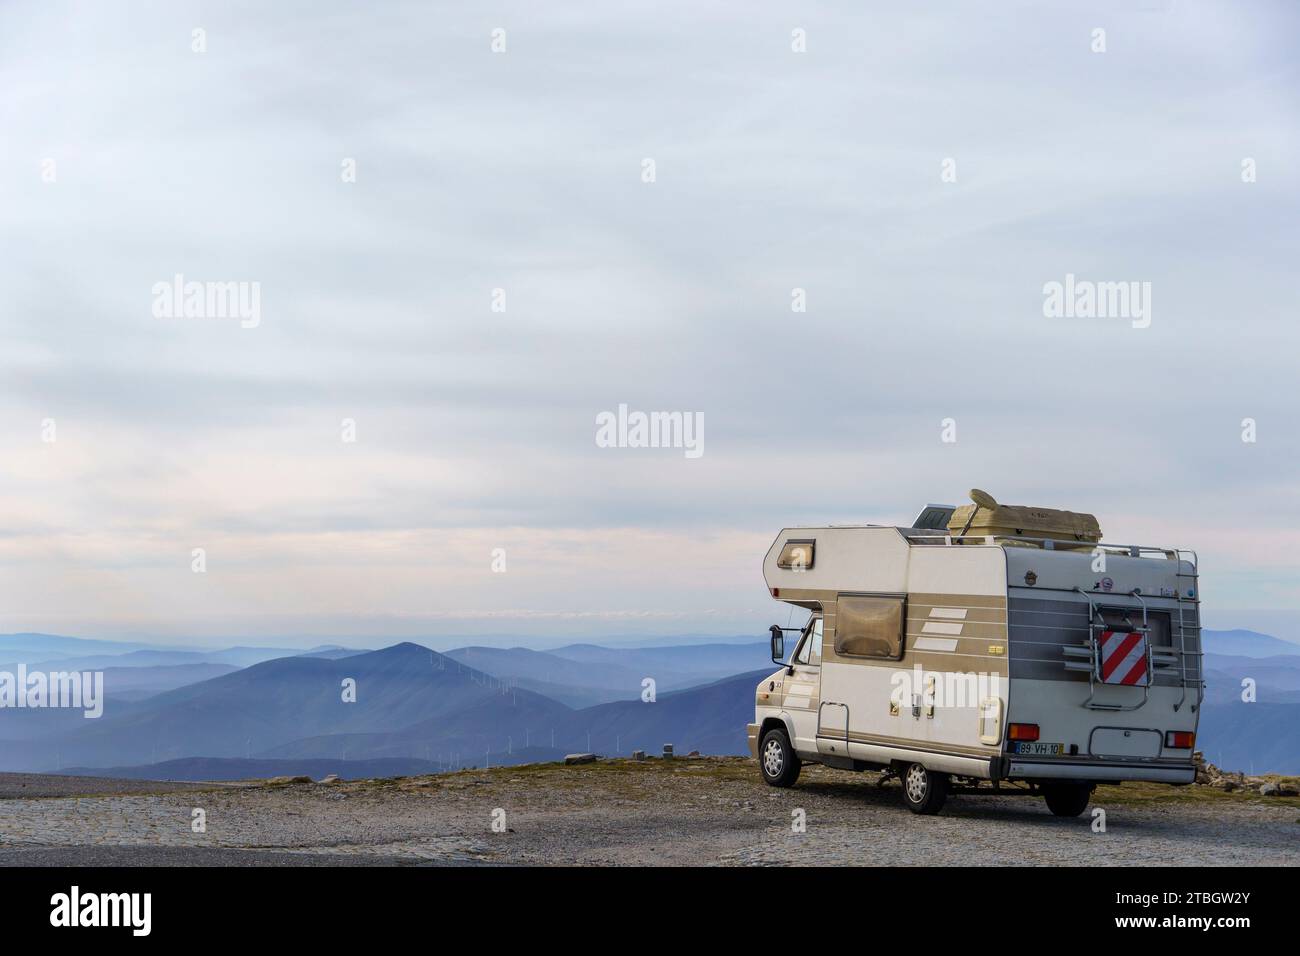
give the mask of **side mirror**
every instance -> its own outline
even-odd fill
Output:
[[[770,626],[771,640],[771,658],[774,663],[780,664],[784,663],[784,634],[781,628],[777,625]]]

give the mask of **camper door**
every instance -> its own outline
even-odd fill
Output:
[[[822,674],[823,691],[818,732],[818,748],[821,753],[846,757],[851,733],[879,734],[887,729],[893,675],[898,669],[904,646],[906,599],[903,595],[841,593],[837,599]]]

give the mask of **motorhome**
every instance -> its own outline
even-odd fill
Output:
[[[782,529],[764,558],[763,573],[771,597],[808,613],[807,622],[771,628],[772,658],[781,668],[759,684],[747,741],[766,783],[792,787],[804,762],[854,770],[879,770],[898,778],[907,808],[919,814],[939,813],[949,792],[1038,794],[1054,815],[1077,816],[1085,810],[1097,783],[1132,780],[1187,784],[1195,778],[1193,747],[1204,689],[1196,553],[1181,549],[1105,543],[1091,514],[1005,505],[975,489],[969,506],[928,505],[911,525],[802,527]]]

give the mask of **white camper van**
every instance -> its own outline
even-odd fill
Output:
[[[917,814],[937,814],[950,791],[1041,793],[1053,813],[1067,817],[1082,814],[1098,781],[1141,780],[1185,784],[1194,780],[1193,750],[1203,689],[1196,554],[1176,549],[1104,543],[1092,515],[1003,505],[976,489],[968,506],[929,505],[911,526],[802,527],[782,530],[765,557],[763,572],[771,597],[811,613],[801,628],[772,626],[772,656],[782,667],[757,687],[755,721],[748,726],[749,747],[767,784],[793,786],[805,761],[854,770],[883,770],[900,778],[906,805]]]

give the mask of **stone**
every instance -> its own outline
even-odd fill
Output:
[[[329,774],[317,781],[322,784],[333,784],[337,783],[341,780],[337,774]]]
[[[301,775],[295,776],[279,776],[266,779],[266,783],[272,785],[284,785],[291,784],[312,783],[312,780],[309,776]]]
[[[1281,795],[1277,784],[1270,782],[1266,782],[1259,787],[1259,793],[1263,796],[1277,796]]]
[[[589,753],[577,753],[565,755],[564,762],[567,765],[572,765],[592,763],[596,762],[597,758],[595,754]]]

